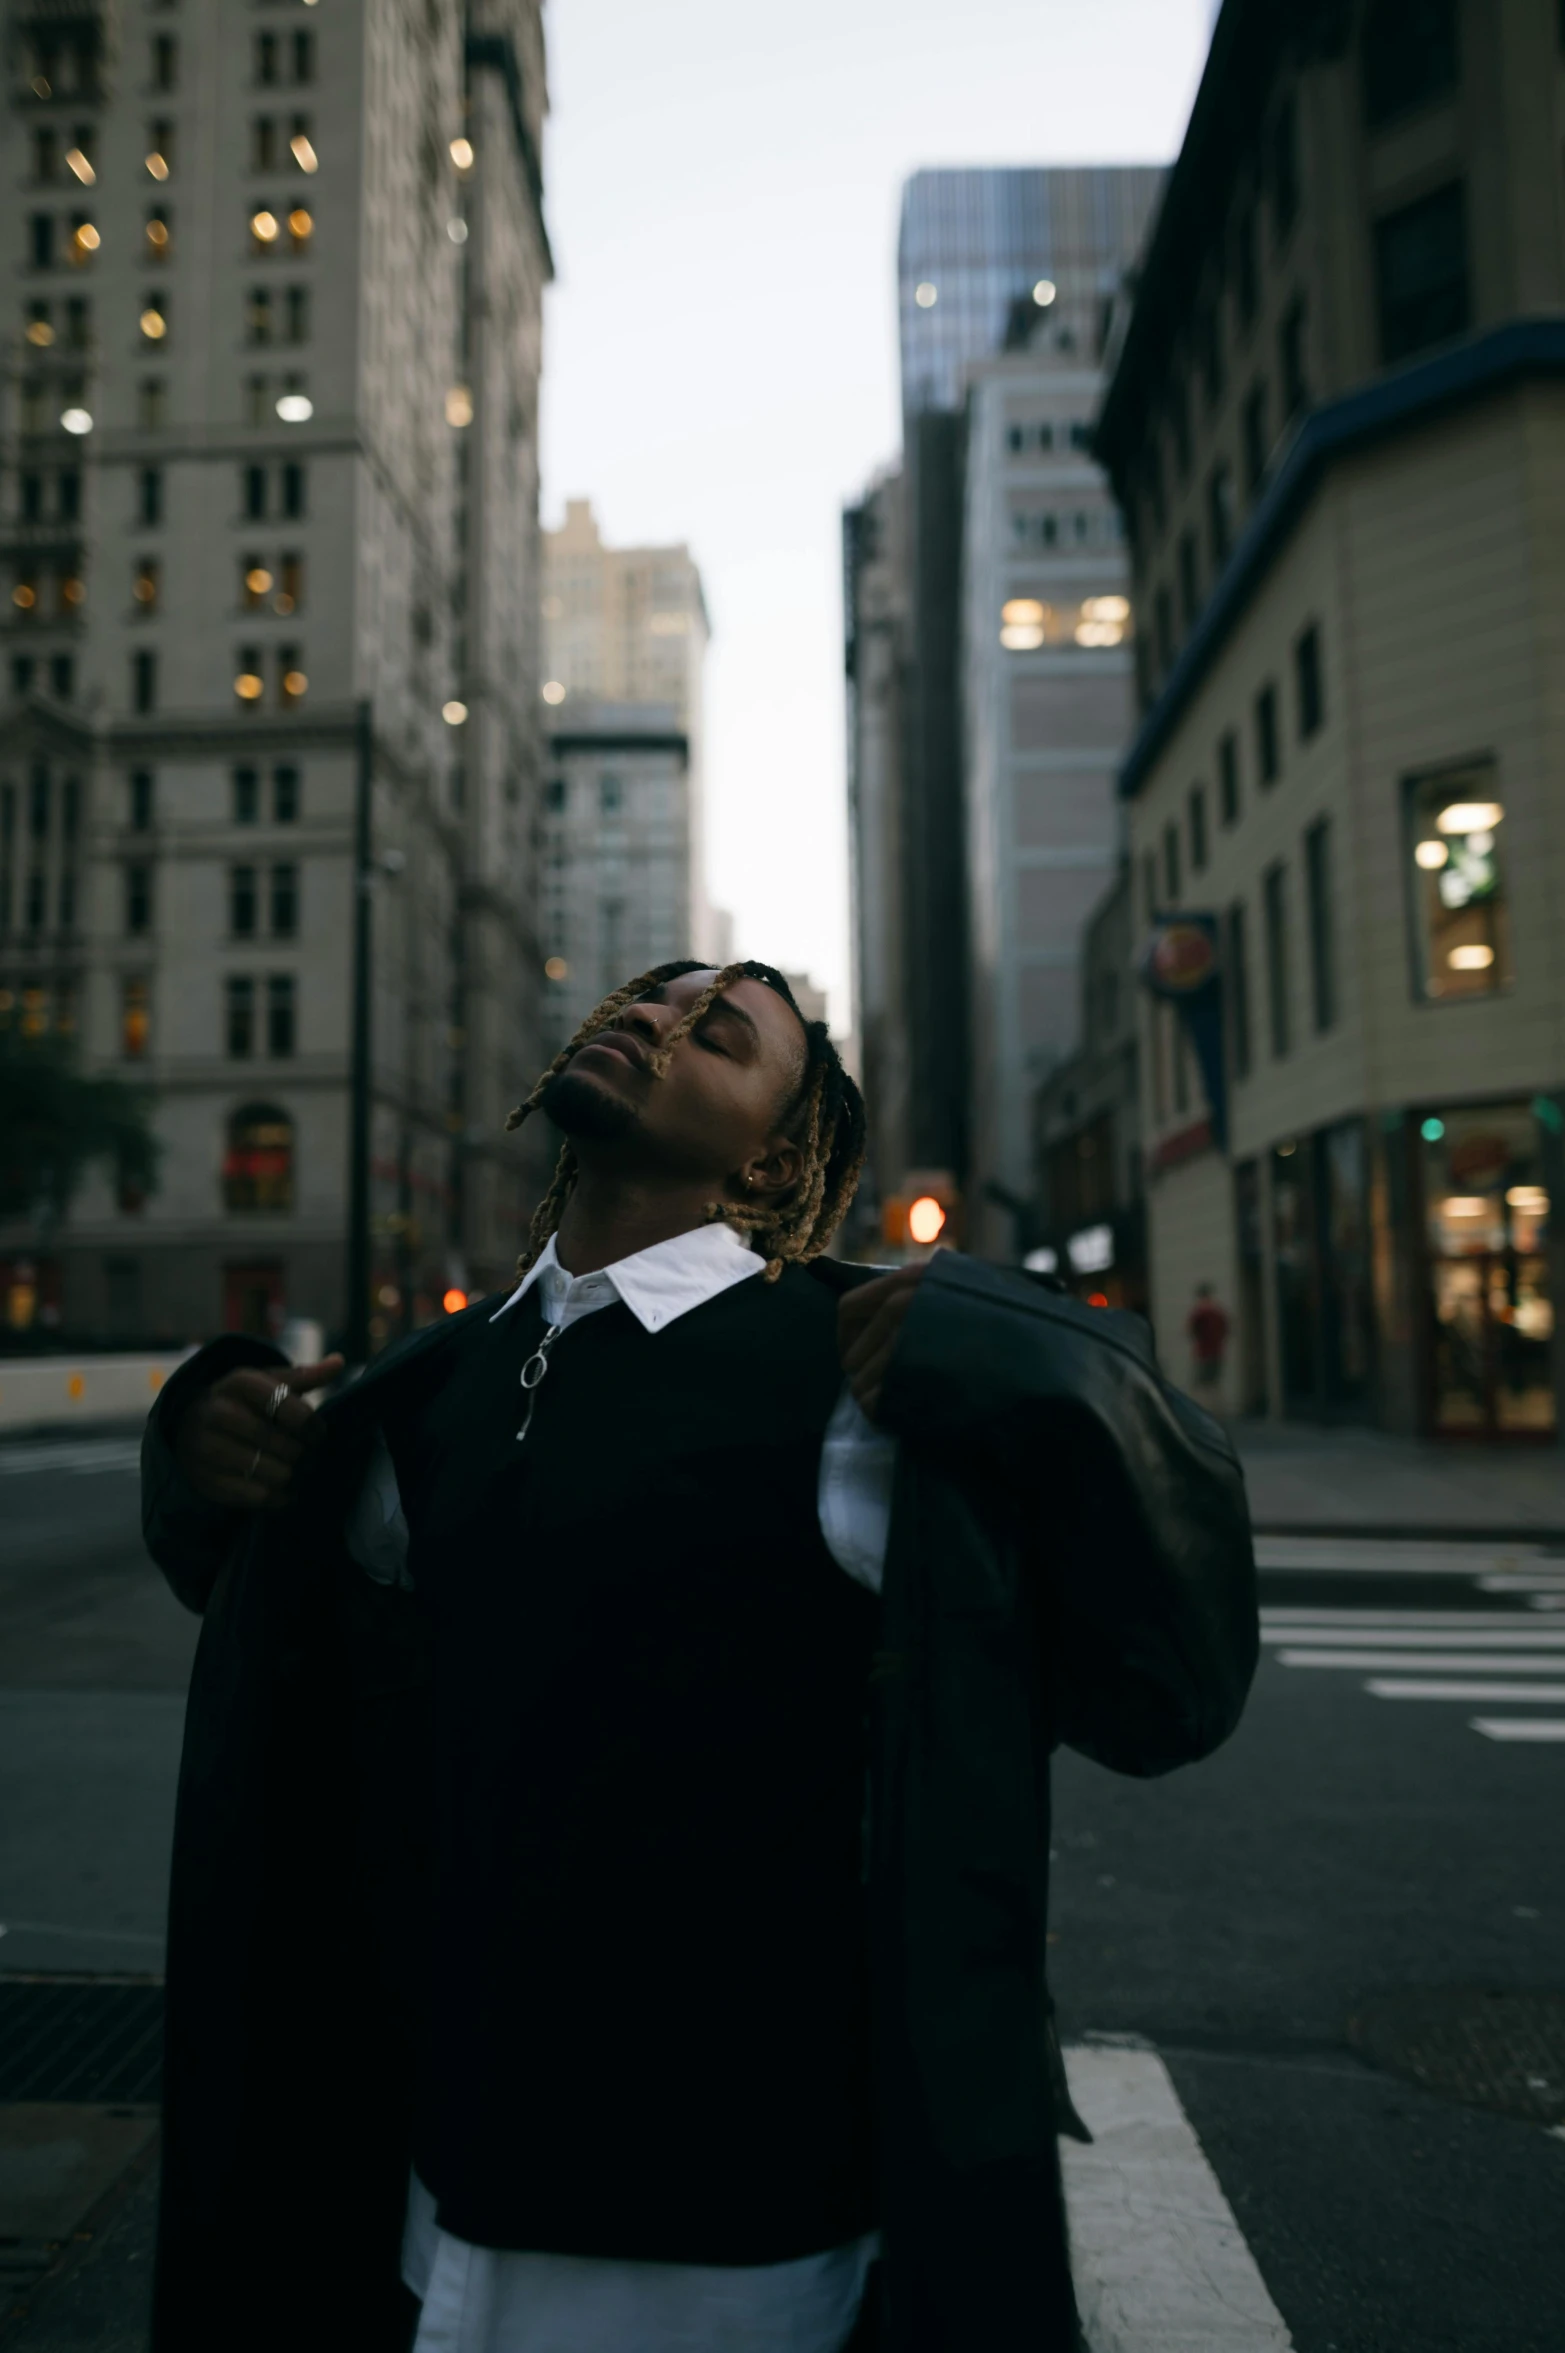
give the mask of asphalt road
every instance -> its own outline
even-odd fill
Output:
[[[1236,1739],[1206,1764],[1157,1783],[1127,1782],[1069,1755],[1056,1772],[1053,1974],[1064,2036],[1138,2035],[1159,2052],[1300,2353],[1558,2353],[1565,2342],[1565,2141],[1537,2124],[1459,2104],[1366,2063],[1349,2042],[1349,2021],[1372,2000],[1423,1987],[1565,1992],[1565,1740],[1489,1738],[1473,1722],[1565,1719],[1565,1702],[1378,1697],[1370,1682],[1442,1679],[1547,1693],[1552,1666],[1545,1637],[1565,1635],[1565,1558],[1485,1589],[1479,1572],[1499,1568],[1490,1546],[1456,1575],[1381,1574],[1347,1546],[1336,1574],[1280,1569],[1265,1578],[1270,1640],[1249,1714]],[[197,1630],[140,1552],[130,1443],[77,1440],[44,1449],[0,1448],[0,1971],[158,1970],[182,1699]],[[1281,1664],[1335,1642],[1347,1657],[1389,1648],[1397,1669]],[[1468,1637],[1526,1665],[1481,1671],[1464,1650]],[[1397,1644],[1424,1643],[1401,1673]]]

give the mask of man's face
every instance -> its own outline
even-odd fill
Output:
[[[805,1043],[801,1022],[780,996],[762,982],[743,977],[732,984],[674,1050],[666,1077],[655,1076],[650,1060],[716,976],[709,968],[672,979],[629,1007],[579,1050],[543,1096],[542,1109],[575,1143],[607,1161],[710,1182],[716,1191],[730,1190],[740,1171],[765,1161],[759,1186],[782,1188],[797,1171],[798,1150],[779,1132],[804,1075]]]

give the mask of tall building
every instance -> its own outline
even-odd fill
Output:
[[[1100,396],[1099,317],[1069,299],[1048,276],[1015,303],[1004,353],[968,368],[962,585],[962,779],[966,826],[969,1060],[968,1246],[1000,1259],[1020,1255],[1036,1213],[1032,1172],[1032,1099],[1039,1085],[1075,1050],[1080,1033],[1077,961],[1088,915],[1115,872],[1119,826],[1114,783],[1133,720],[1129,575],[1118,506],[1090,452],[1092,421]],[[1116,259],[1122,277],[1143,234],[1159,175],[1137,168],[1102,211],[1128,242]]]
[[[962,574],[969,389],[974,369],[1002,352],[1041,283],[1051,284],[1047,348],[1094,368],[1105,323],[1157,183],[1153,169],[920,171],[904,188],[897,267],[903,415],[903,462],[895,490],[881,483],[846,518],[850,664],[867,639],[852,600],[862,586],[881,607],[871,629],[885,643],[889,617],[885,563],[897,565],[895,656],[878,664],[883,683],[895,672],[895,749],[884,731],[890,702],[851,683],[850,768],[865,783],[880,765],[896,782],[860,793],[860,804],[877,835],[855,845],[861,910],[858,982],[872,1122],[881,1138],[875,1176],[882,1194],[894,1194],[910,1169],[966,1175],[972,1162],[968,834],[963,788]],[[872,1051],[870,1008],[880,1006],[891,1029]],[[897,554],[865,559],[866,540]],[[882,894],[873,916],[864,891]]]
[[[536,958],[526,846],[538,789],[536,414],[541,292],[550,267],[538,171],[545,66],[538,0],[342,13],[293,0],[250,14],[201,0],[173,8],[22,0],[13,13],[0,180],[12,192],[1,448],[0,1019],[77,1034],[88,1066],[144,1079],[155,1092],[163,1175],[145,1202],[95,1178],[52,1245],[37,1288],[69,1327],[149,1335],[277,1326],[285,1312],[344,1327],[356,904],[370,903],[370,1273],[378,1337],[437,1307],[444,1288],[496,1281],[512,1259],[524,1200],[502,1120],[534,1069]],[[14,1228],[0,1242],[13,1258],[39,1239]]]
[[[1559,1191],[1565,1180],[1565,977],[1557,909],[1565,876],[1565,727],[1555,683],[1565,654],[1565,561],[1554,519],[1565,474],[1565,216],[1558,201],[1565,28],[1548,0],[1495,9],[1457,0],[1268,8],[1262,0],[1226,0],[1185,141],[1153,234],[1097,436],[1131,524],[1143,713],[1124,769],[1140,934],[1156,929],[1164,984],[1222,1008],[1225,1052],[1205,1079],[1172,1003],[1143,998],[1141,1076],[1154,1314],[1167,1363],[1188,1374],[1184,1329],[1196,1285],[1209,1282],[1238,1325],[1219,1400],[1276,1414],[1356,1418],[1441,1436],[1542,1438],[1556,1429],[1561,1377]]]
[[[610,988],[654,963],[714,951],[723,920],[708,905],[704,883],[703,792],[703,676],[709,628],[698,570],[686,547],[606,547],[588,500],[570,500],[562,527],[544,535],[543,643],[551,761],[540,836],[543,865],[546,1028],[559,1042]]]

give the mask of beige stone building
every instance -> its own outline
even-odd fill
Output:
[[[638,970],[687,955],[716,955],[725,920],[709,906],[704,881],[703,780],[703,681],[709,629],[699,572],[686,546],[611,548],[604,543],[589,500],[570,500],[562,527],[544,534],[543,683],[552,762],[543,798],[540,836],[546,1029],[561,1043],[595,1002]]]
[[[498,1280],[513,1257],[524,1192],[502,1118],[535,1066],[537,967],[527,850],[539,768],[536,386],[542,285],[550,268],[538,170],[545,74],[538,0],[343,11],[306,4],[59,7],[23,0],[11,13],[0,173],[8,198],[0,442],[0,1020],[77,1035],[89,1066],[145,1079],[156,1095],[162,1181],[145,1202],[96,1177],[30,1282],[45,1311],[79,1332],[177,1337],[301,1316],[344,1326],[357,795],[367,789],[372,920],[371,1213],[377,1336],[435,1308],[445,1287]],[[39,1236],[22,1226],[0,1232],[4,1268],[36,1259]]]
[[[1269,9],[1259,0],[1229,0],[1151,244],[1098,433],[1132,528],[1143,715],[1125,770],[1139,931],[1192,912],[1217,918],[1225,1040],[1223,1083],[1209,1099],[1173,1007],[1143,995],[1140,1057],[1154,1317],[1165,1362],[1188,1378],[1187,1320],[1198,1283],[1209,1283],[1236,1325],[1217,1396],[1227,1408],[1367,1420],[1454,1437],[1547,1437],[1558,1421],[1561,1260],[1552,1205],[1565,1178],[1565,699],[1565,201],[1565,34],[1549,0]]]

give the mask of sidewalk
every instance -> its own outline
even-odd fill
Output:
[[[1565,1541],[1565,1450],[1555,1447],[1440,1444],[1391,1436],[1377,1431],[1240,1420],[1229,1425],[1244,1466],[1255,1526],[1262,1532],[1469,1537]]]

